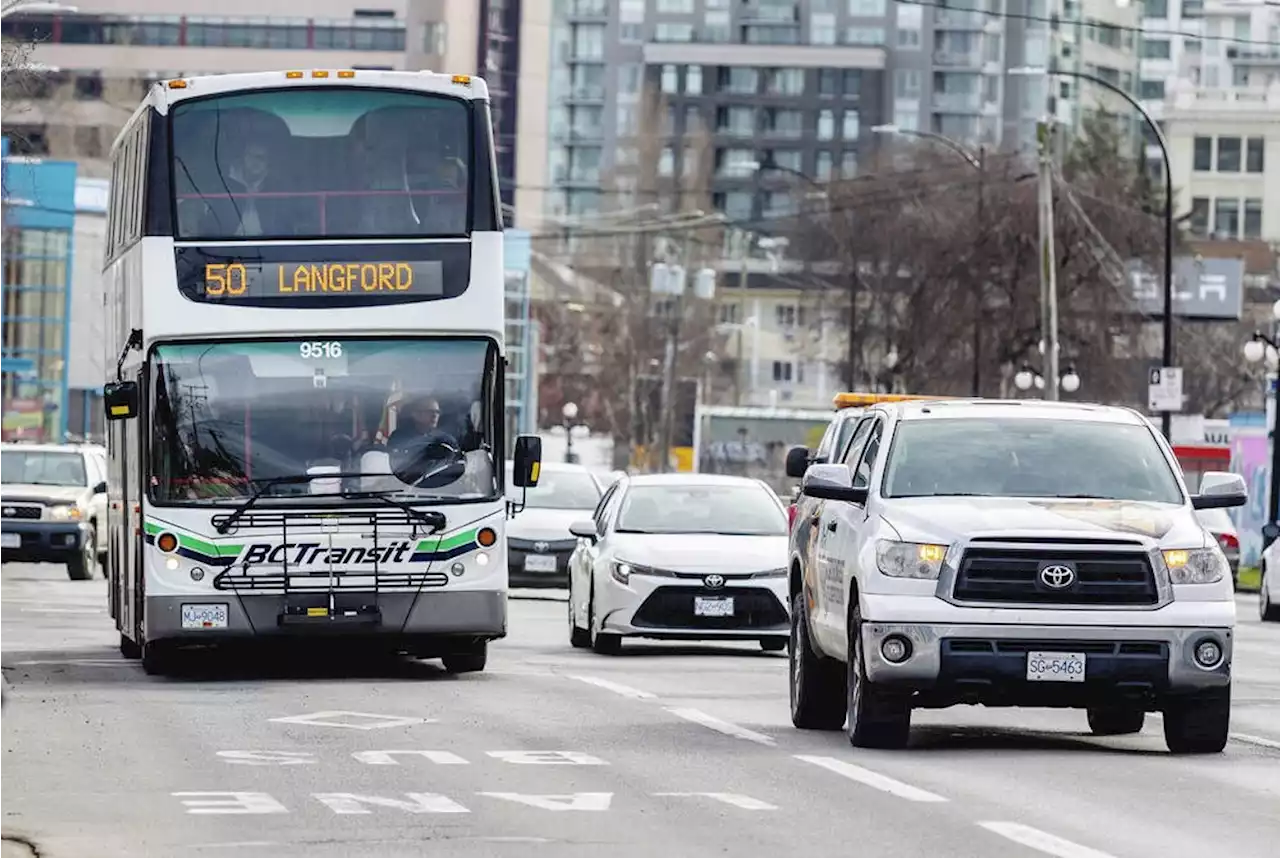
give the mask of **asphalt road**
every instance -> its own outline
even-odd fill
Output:
[[[982,858],[1180,858],[1274,856],[1280,842],[1280,625],[1260,625],[1251,599],[1240,598],[1233,740],[1223,755],[1183,759],[1166,754],[1157,718],[1138,736],[1097,740],[1088,734],[1082,713],[968,708],[916,713],[912,747],[899,753],[855,750],[838,734],[797,732],[787,718],[786,654],[766,654],[753,647],[630,645],[615,658],[569,648],[563,602],[513,600],[510,637],[492,648],[487,672],[451,678],[433,662],[214,662],[189,679],[153,678],[119,656],[104,605],[104,583],[67,581],[59,568],[6,565],[3,570],[3,825],[6,837],[28,837],[46,858],[133,856],[522,856],[670,856],[778,855]],[[7,841],[4,856],[30,854]]]

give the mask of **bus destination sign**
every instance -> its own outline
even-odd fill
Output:
[[[202,297],[213,302],[235,303],[238,299],[256,300],[277,298],[284,300],[306,297],[322,300],[327,296],[337,297],[354,295],[381,296],[411,296],[415,298],[437,298],[445,296],[441,261],[379,262],[206,262],[203,267]]]

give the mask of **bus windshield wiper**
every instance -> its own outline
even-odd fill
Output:
[[[225,534],[272,488],[282,485],[309,483],[318,479],[351,479],[369,477],[384,477],[389,475],[382,472],[367,473],[363,472],[339,472],[319,474],[299,474],[248,481],[257,485],[252,495],[225,517],[214,519],[213,526],[221,534]],[[425,511],[413,509],[409,504],[401,504],[386,496],[395,492],[362,492],[340,491],[333,493],[312,494],[305,497],[377,498],[404,510],[406,514],[437,530],[445,527],[445,516],[438,511]]]
[[[338,494],[345,499],[373,499],[378,500],[403,511],[407,517],[431,528],[431,533],[435,533],[444,529],[448,523],[444,513],[437,510],[422,510],[414,508],[410,502],[398,500],[391,496],[399,491],[346,491]],[[445,496],[433,495],[420,498],[421,501],[438,501],[452,499]]]

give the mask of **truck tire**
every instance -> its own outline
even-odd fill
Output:
[[[1088,709],[1087,713],[1088,723],[1093,734],[1101,736],[1134,734],[1142,731],[1145,721],[1145,712],[1140,709],[1117,707],[1097,707]]]
[[[1176,754],[1202,754],[1223,752],[1228,740],[1230,720],[1230,685],[1225,689],[1171,703],[1164,711],[1164,734],[1169,752]]]
[[[793,596],[791,612],[790,681],[790,698],[791,718],[794,726],[801,729],[838,730],[844,726],[846,712],[846,678],[844,666],[838,661],[827,658],[813,649],[808,629],[803,591]]]
[[[860,632],[862,621],[859,607],[855,602],[847,626],[848,641],[847,682],[847,733],[851,746],[863,748],[897,749],[907,746],[910,732],[911,710],[909,699],[903,692],[891,691],[868,681]]]
[[[91,525],[87,539],[77,555],[68,558],[67,567],[69,579],[78,581],[89,580],[93,579],[97,567],[96,534],[94,529]]]

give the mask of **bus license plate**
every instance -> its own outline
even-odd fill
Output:
[[[228,608],[226,604],[183,604],[181,610],[182,629],[224,628],[228,627]]]
[[[1027,659],[1027,670],[1026,677],[1028,681],[1067,682],[1081,683],[1085,681],[1085,673],[1086,655],[1082,653],[1042,652],[1029,652]]]
[[[696,616],[711,617],[730,617],[734,615],[734,597],[704,597],[696,596],[694,603],[694,612]]]
[[[529,572],[556,572],[556,559],[554,555],[534,555],[533,554],[525,556],[525,570]]]

